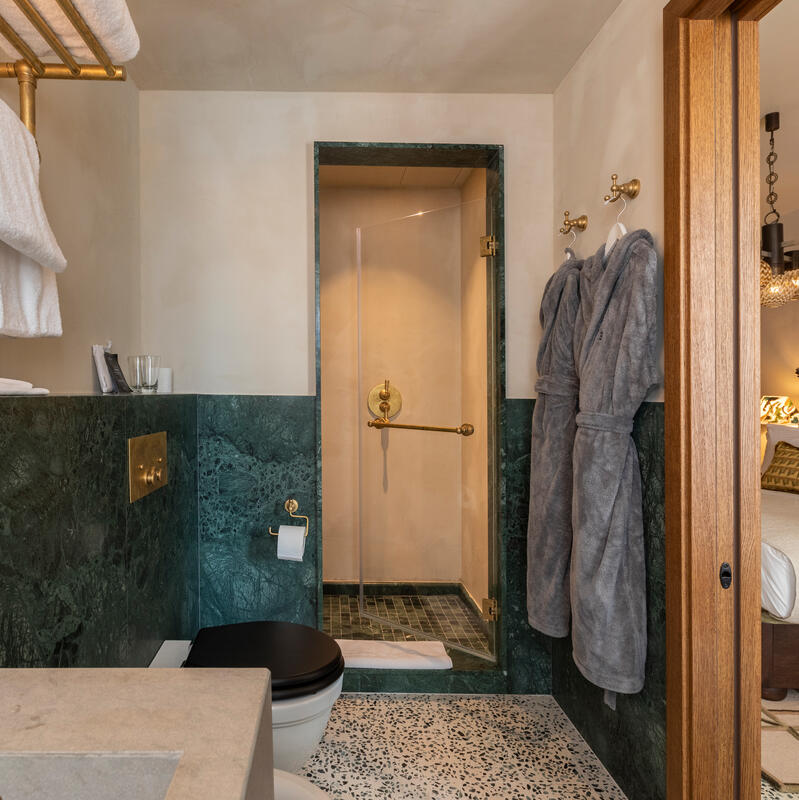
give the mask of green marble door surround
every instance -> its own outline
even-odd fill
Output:
[[[500,438],[504,412],[501,401],[505,394],[504,187],[504,149],[502,145],[474,144],[355,142],[314,142],[315,294],[318,473],[321,487],[321,366],[319,200],[319,165],[441,167],[487,168],[494,206],[489,210],[500,247],[494,263],[497,341],[495,394]],[[507,592],[508,569],[513,570],[517,562],[509,560],[503,543],[506,539],[502,527],[505,515],[501,513],[497,525],[497,583],[494,589],[500,605],[497,641],[498,666],[494,669],[454,672],[370,670],[350,670],[345,677],[345,689],[353,691],[408,691],[412,686],[417,691],[462,691],[479,692],[516,691],[549,692],[551,686],[550,655],[547,642],[528,628],[525,632],[518,628],[518,614]],[[500,456],[497,492],[503,497],[504,463]],[[509,657],[509,641],[520,651],[521,658]],[[316,517],[321,520],[321,495]],[[499,457],[503,444],[499,440],[497,447]],[[320,596],[319,607],[321,616],[322,601]],[[321,550],[318,555],[321,566]]]

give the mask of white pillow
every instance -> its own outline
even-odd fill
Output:
[[[799,425],[789,424],[767,424],[767,440],[765,452],[761,465],[761,475],[766,471],[773,458],[776,446],[779,441],[784,441],[796,447],[799,447]]]

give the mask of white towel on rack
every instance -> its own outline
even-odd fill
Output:
[[[16,114],[6,103],[0,100],[0,140],[3,144],[0,148],[0,240],[36,262],[56,272],[64,271],[67,263],[51,229],[45,213],[39,189],[39,156],[35,140]]]
[[[139,51],[139,38],[125,0],[73,0],[73,4],[114,63],[121,64],[134,58]],[[54,0],[33,0],[33,4],[76,60],[84,63],[97,64],[96,58]],[[12,0],[0,0],[0,12],[11,26],[41,59],[61,61]],[[12,55],[12,61],[18,57],[14,48],[3,39],[1,45],[4,51]]]
[[[61,336],[62,329],[55,273],[39,264],[3,242],[0,242],[0,335],[27,338]]]
[[[139,51],[139,38],[125,0],[73,0],[74,6],[106,51],[113,62],[119,64],[133,59]],[[96,58],[54,0],[33,0],[33,4],[77,61],[85,63],[98,63]],[[0,13],[40,58],[60,60],[12,0],[0,0]],[[3,38],[1,47],[16,59],[15,51]]]

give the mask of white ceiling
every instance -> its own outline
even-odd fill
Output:
[[[786,240],[799,239],[799,84],[795,69],[796,35],[799,30],[799,3],[794,0],[784,0],[760,22],[761,116],[773,111],[780,111],[780,128],[775,134],[775,148],[779,158],[774,167],[779,177],[775,189],[779,197],[776,207],[783,217]],[[768,152],[768,137],[761,120],[761,181],[759,187],[762,214],[769,210],[764,201],[767,191],[764,180],[767,170],[764,158]]]
[[[141,90],[209,90],[535,93],[553,91],[621,0],[395,0],[161,0],[127,0],[141,39],[141,51],[128,70]]]

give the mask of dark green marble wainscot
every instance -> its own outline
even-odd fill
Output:
[[[604,704],[602,691],[585,680],[573,664],[569,639],[553,640],[553,695],[630,800],[662,800],[666,797],[665,774],[666,737],[665,726],[666,705],[665,688],[665,525],[664,464],[665,460],[664,407],[662,403],[645,403],[636,415],[633,435],[638,451],[643,484],[644,527],[647,565],[648,644],[645,689],[637,695],[618,695],[616,712]]]
[[[320,532],[317,522],[317,452],[314,396],[199,396],[198,401],[199,473],[200,613],[201,627],[263,619],[292,621],[316,627],[320,616],[319,599],[321,591]],[[268,534],[268,525],[293,524],[282,505],[289,496],[297,499],[300,513],[310,516],[310,529],[303,562],[276,560],[277,538]]]
[[[168,397],[118,396],[0,398],[0,667],[143,666],[149,662],[163,639],[191,637],[197,625],[196,397],[175,395]],[[128,503],[126,438],[162,430],[168,433],[169,485],[133,504]]]
[[[526,618],[527,526],[529,513],[530,455],[534,399],[506,399],[502,404],[501,429],[501,465],[502,472],[501,491],[502,531],[500,571],[501,578],[499,587],[501,618],[506,648],[502,661],[507,665],[509,693],[552,693],[552,661],[550,649],[551,640],[531,627]]]

